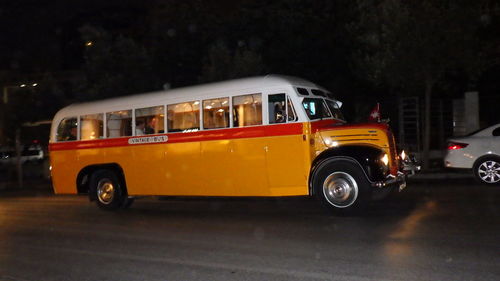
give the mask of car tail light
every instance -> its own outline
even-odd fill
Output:
[[[468,146],[468,144],[467,143],[451,142],[448,145],[448,150],[455,150],[462,149]]]

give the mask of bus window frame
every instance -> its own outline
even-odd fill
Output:
[[[131,111],[131,126],[130,131],[131,129],[131,134],[130,136],[126,136],[112,137],[112,139],[122,138],[133,137],[135,132],[134,129],[135,129],[133,125],[133,117],[132,117],[135,111],[134,109],[124,109],[120,110],[116,110],[108,111],[104,113],[105,122],[105,127],[104,138],[106,139],[110,139],[110,137],[108,135],[108,120],[107,115],[113,113],[121,111]]]
[[[299,117],[295,108],[296,106],[288,91],[283,89],[271,89],[273,90],[265,91],[265,110],[264,107],[262,111],[263,113],[263,121],[264,121],[262,125],[281,125],[289,123],[294,123],[299,121]],[[285,95],[285,122],[277,123],[270,123],[269,116],[269,96],[274,95],[278,95],[281,94]],[[290,102],[292,106],[292,110],[294,111],[295,118],[293,121],[289,121],[288,118],[289,114],[288,109],[288,102]],[[264,97],[263,99],[263,105],[264,103]]]
[[[77,115],[64,117],[59,120],[56,131],[55,142],[70,142],[79,141],[80,139],[80,115],[76,114]],[[77,125],[76,128],[77,132],[76,139],[74,140],[58,140],[58,136],[57,131],[58,131],[62,121],[69,119],[73,119],[74,117],[76,120]]]
[[[163,133],[151,134],[145,134],[142,136],[147,136],[164,134],[168,133],[167,125],[168,123],[166,119],[167,119],[166,110],[167,104],[162,103],[162,104],[151,105],[147,105],[133,108],[131,109],[132,111],[132,131],[133,135],[131,136],[137,136],[136,133],[136,119],[135,121],[136,115],[136,110],[158,107],[163,106],[164,131]]]
[[[255,127],[260,126],[269,125],[268,120],[267,113],[268,115],[267,106],[264,104],[267,103],[268,96],[268,92],[264,89],[260,89],[260,91],[253,92],[247,93],[249,92],[234,94],[230,96],[231,114],[230,112],[231,123],[231,127],[229,128],[240,128]],[[235,127],[234,125],[233,102],[235,97],[246,96],[248,95],[260,95],[261,101],[261,123],[256,125],[252,125],[242,126]]]
[[[334,118],[333,115],[334,117],[333,111],[332,113],[327,103],[329,101],[334,102],[332,103],[337,104],[337,101],[332,99],[325,99],[325,103],[327,104],[327,107],[330,112],[330,115],[331,113],[333,119],[336,120],[346,123],[347,121],[342,119]],[[340,106],[338,109],[340,110]],[[341,110],[342,116],[343,114]]]
[[[165,104],[164,105],[163,104],[165,113],[164,120],[165,124],[164,125],[165,130],[164,134],[175,133],[176,133],[199,132],[203,130],[202,123],[203,119],[202,118],[202,110],[203,112],[202,102],[203,100],[199,97],[193,97],[193,99],[186,100],[184,99],[180,99],[174,102]],[[194,102],[198,102],[199,109],[198,118],[198,125],[199,125],[197,129],[187,129],[176,131],[170,131],[169,132],[170,128],[168,125],[168,106],[170,105],[172,106],[185,103],[196,103]],[[134,117],[135,119],[135,115],[134,113]],[[150,106],[153,107],[155,106]]]
[[[324,98],[319,96],[307,97],[302,97],[301,95],[301,98],[300,103],[303,114],[305,114],[306,117],[309,122],[320,120],[331,120],[329,119],[336,120],[340,120],[338,119],[333,118],[333,115],[328,107]],[[317,99],[321,99],[324,104],[324,105],[330,114],[330,117],[318,118],[314,119],[310,119],[302,103],[305,98],[307,98],[312,99],[310,98]]]
[[[286,105],[285,103],[286,109],[286,123],[291,123],[298,122],[299,118],[297,112],[295,108],[296,107],[293,102],[293,100],[287,92],[286,94]],[[294,120],[290,121],[288,120],[289,116],[288,107],[288,103],[292,104],[291,105],[291,108],[294,114]]]
[[[224,96],[219,96],[204,98],[200,99],[200,106],[201,110],[200,119],[200,130],[214,130],[229,129],[233,128],[232,123],[232,99],[231,95],[228,95]],[[203,106],[203,102],[209,100],[214,100],[216,99],[228,99],[229,120],[229,125],[228,127],[214,128],[205,128],[204,123],[204,119],[205,111]]]
[[[91,141],[102,140],[107,139],[107,136],[105,134],[105,127],[106,123],[104,123],[106,118],[106,113],[104,112],[92,112],[94,113],[79,114],[78,117],[78,122],[77,126],[78,130],[77,135],[77,140],[80,141]],[[102,115],[103,129],[102,137],[101,138],[89,139],[82,140],[81,137],[81,129],[82,131],[81,124],[82,123],[81,118],[83,116],[98,115],[100,114]]]

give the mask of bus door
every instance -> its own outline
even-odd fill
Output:
[[[273,195],[298,195],[307,194],[307,171],[304,167],[307,145],[303,137],[302,123],[297,122],[298,118],[292,102],[285,91],[271,91],[267,97],[267,111],[269,123],[268,131],[271,136],[267,138],[266,161],[267,174],[269,183],[270,191]]]
[[[167,105],[167,129],[170,134],[165,154],[164,164],[165,194],[172,195],[203,195],[203,186],[201,152],[200,142],[202,137],[200,133],[200,101],[195,100],[193,101]]]
[[[231,130],[231,147],[230,145],[231,165],[230,170],[226,172],[228,176],[232,178],[233,186],[235,191],[234,196],[270,196],[265,165],[266,138],[266,129],[263,125],[262,97],[261,93],[250,94],[237,96],[232,97],[233,127]]]

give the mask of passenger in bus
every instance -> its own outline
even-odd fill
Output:
[[[153,134],[155,133],[155,129],[154,128],[156,127],[157,119],[158,118],[154,117],[148,120],[148,124],[145,128],[144,130],[145,134]]]
[[[77,140],[77,127],[71,127],[67,135],[66,140],[67,141]]]
[[[136,120],[136,133],[135,135],[137,136],[146,134],[144,132],[145,128],[145,124],[144,120],[140,119],[138,120]]]
[[[275,103],[274,111],[275,115],[274,117],[275,121],[274,123],[283,123],[286,121],[285,118],[285,111],[280,103]]]

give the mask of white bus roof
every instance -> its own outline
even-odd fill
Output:
[[[64,117],[70,117],[83,114],[89,114],[105,112],[112,110],[122,110],[142,107],[157,103],[159,105],[163,104],[165,100],[178,99],[184,99],[190,96],[194,98],[220,93],[222,95],[232,91],[239,92],[247,90],[251,91],[260,88],[267,88],[283,86],[291,86],[321,89],[326,91],[323,87],[306,80],[296,77],[277,75],[269,75],[265,76],[245,78],[185,87],[126,96],[88,102],[72,104],[60,110],[53,119],[60,119]]]

